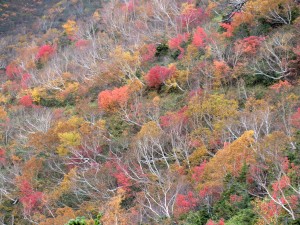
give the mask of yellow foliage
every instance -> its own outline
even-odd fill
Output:
[[[159,96],[155,96],[152,101],[154,106],[156,107],[160,107],[159,106],[161,100]]]
[[[0,120],[4,120],[7,119],[7,112],[5,110],[1,105],[0,108]]]
[[[189,65],[192,61],[194,61],[199,52],[197,47],[195,45],[191,44],[187,46],[186,54],[185,55],[182,61],[187,64]]]
[[[102,120],[98,120],[95,125],[100,129],[102,130],[106,130],[106,121],[101,119]]]
[[[67,148],[63,146],[58,146],[57,148],[57,152],[59,156],[66,156],[69,152]]]
[[[84,121],[84,119],[80,117],[74,116],[73,116],[66,122],[74,126],[75,127],[79,127]]]
[[[60,141],[62,144],[62,145],[67,147],[68,146],[76,146],[80,145],[81,138],[79,133],[75,132],[66,132],[64,133],[60,133],[58,134]]]
[[[204,172],[204,177],[205,183],[200,184],[200,188],[204,186],[212,188],[218,188],[222,187],[224,177],[229,173],[235,176],[239,174],[242,168],[244,163],[250,164],[255,162],[255,153],[252,147],[251,147],[254,142],[253,136],[254,132],[252,131],[246,131],[243,135],[232,143],[228,145],[223,149],[218,151],[214,157],[209,161],[205,167]]]
[[[60,225],[65,224],[70,220],[76,218],[75,212],[74,212],[72,208],[68,207],[63,207],[65,208],[60,208],[56,210],[56,217],[54,218],[49,218],[42,222],[38,224],[40,225]]]
[[[138,51],[136,51],[132,53],[129,51],[124,51],[122,47],[121,46],[117,46],[113,52],[112,51],[111,56],[114,60],[114,67],[117,67],[122,75],[123,77],[127,76],[131,79],[137,79],[137,77],[135,75],[137,67],[141,66],[140,65],[140,56]]]
[[[94,12],[93,15],[93,19],[97,21],[101,20],[100,19],[100,14],[98,10]]]
[[[69,20],[61,27],[63,27],[67,35],[70,36],[74,35],[75,31],[76,33],[77,27],[76,22],[73,20]]]
[[[181,9],[181,14],[190,14],[188,13],[194,10],[196,10],[195,5],[187,2],[183,3],[182,2]]]
[[[7,102],[9,98],[8,96],[4,96],[3,94],[0,94],[0,103],[7,103]]]
[[[128,85],[129,89],[129,92],[136,92],[140,91],[143,87],[143,83],[138,79],[132,79],[134,80],[129,80]]]
[[[177,69],[175,64],[171,64],[168,66],[171,71],[172,71],[172,76],[167,80],[166,81],[166,85],[170,88],[175,88],[177,87],[181,89],[182,91],[181,86],[185,84],[187,84],[186,83],[188,79],[189,71],[187,70],[179,70]]]
[[[204,97],[206,98],[200,98],[196,96],[190,100],[188,108],[188,115],[196,119],[205,119],[206,123],[210,123],[210,127],[211,125],[217,133],[219,131],[224,127],[224,123],[225,123],[227,119],[234,117],[237,115],[238,104],[236,100],[230,100],[226,99],[224,95],[215,94]]]
[[[59,133],[63,133],[69,131],[73,131],[80,127],[84,122],[84,119],[80,117],[74,116],[73,115],[70,119],[64,122],[60,121],[60,123],[59,121],[55,128],[55,132]]]
[[[292,0],[250,0],[246,2],[245,7],[245,13],[243,13],[244,20],[247,20],[247,22],[251,23],[251,19],[253,22],[253,15],[273,20],[276,19],[276,16],[281,16],[281,18],[284,18],[291,9],[293,4],[294,4]]]
[[[46,90],[43,88],[39,87],[35,87],[35,88],[31,90],[31,94],[30,94],[34,102],[39,103],[41,99],[42,98],[46,96]]]
[[[55,201],[57,201],[63,194],[68,193],[71,189],[72,185],[74,181],[73,180],[75,176],[76,178],[76,168],[74,168],[70,170],[68,174],[65,174],[63,180],[60,184],[58,188],[57,188],[51,193],[49,195],[50,200]]]
[[[73,82],[71,83],[69,82],[65,84],[65,89],[62,91],[58,93],[57,92],[56,98],[60,100],[60,101],[64,101],[68,96],[70,94],[74,93],[78,90],[79,86],[79,83],[77,82]]]
[[[39,158],[33,157],[26,161],[26,162],[22,170],[22,179],[24,179],[30,181],[36,180],[36,177],[40,169],[42,168],[43,160]]]
[[[125,191],[121,188],[117,190],[117,192],[116,196],[112,197],[103,209],[105,212],[101,220],[103,224],[113,224],[126,225],[130,224],[130,223],[126,217],[126,212],[121,206],[121,202],[124,200],[125,196]]]
[[[137,138],[139,139],[148,138],[146,137],[151,137],[156,138],[160,136],[162,131],[155,121],[152,121],[145,123],[142,127],[138,134],[137,133]]]
[[[188,156],[191,165],[194,166],[196,166],[200,164],[200,162],[204,159],[202,158],[208,155],[207,149],[206,149],[204,145],[203,147],[202,147],[197,148],[189,157]]]

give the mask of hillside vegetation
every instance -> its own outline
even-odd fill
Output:
[[[50,0],[2,0],[0,6],[0,224],[83,225],[177,224],[190,225],[300,225],[300,3],[296,0]]]

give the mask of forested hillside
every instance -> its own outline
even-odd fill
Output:
[[[19,0],[0,0],[0,225],[27,225],[31,224],[50,225],[139,225],[295,225],[300,224],[300,3],[295,0]]]

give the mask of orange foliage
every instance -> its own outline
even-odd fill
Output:
[[[129,93],[128,86],[123,86],[123,87],[112,89],[114,90],[106,90],[99,93],[98,100],[98,104],[100,108],[101,109],[108,112],[112,112],[116,110],[118,108],[124,106],[127,102],[129,98]]]
[[[260,47],[261,43],[265,38],[261,37],[254,36],[250,36],[250,37],[245,38],[236,42],[235,47],[237,51],[240,50],[244,53],[247,54],[254,55]]]
[[[251,147],[251,144],[254,143],[253,134],[255,133],[252,131],[246,131],[243,135],[232,143],[226,146],[223,150],[219,150],[213,158],[206,164],[202,174],[203,183],[199,185],[201,189],[207,187],[214,190],[219,190],[222,188],[223,182],[224,177],[229,173],[235,176],[239,174],[242,168],[244,163],[249,164],[255,162],[254,156],[254,152]]]
[[[43,225],[54,225],[65,224],[71,219],[77,218],[76,217],[75,213],[72,208],[68,207],[63,207],[65,208],[58,208],[55,213],[56,215],[56,217],[54,218],[49,218],[45,220],[38,224]]]

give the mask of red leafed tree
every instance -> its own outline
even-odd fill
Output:
[[[202,178],[202,176],[204,172],[205,167],[207,163],[205,160],[204,162],[203,162],[198,166],[193,167],[192,170],[192,180],[196,183],[200,182]]]
[[[241,40],[238,40],[235,45],[235,48],[241,50],[243,53],[252,55],[255,54],[261,45],[262,41],[266,38],[255,36],[252,36],[245,38]]]
[[[42,192],[34,191],[32,186],[28,181],[24,180],[22,180],[19,185],[20,193],[21,194],[20,201],[23,205],[25,214],[29,214],[39,206],[41,205],[43,198],[43,194]]]
[[[19,101],[20,104],[26,107],[32,107],[33,103],[33,101],[31,97],[32,96],[26,95],[22,97],[21,97]]]
[[[90,41],[82,39],[80,40],[78,40],[75,44],[76,48],[81,49],[85,49],[90,43]]]
[[[183,33],[185,34],[179,34],[175,37],[169,40],[168,44],[171,50],[172,49],[176,49],[180,50],[180,55],[178,57],[180,60],[183,56],[184,52],[184,50],[182,46],[183,43],[188,41],[190,35],[187,33]]]
[[[149,72],[146,74],[145,79],[149,87],[158,87],[162,84],[170,77],[172,70],[166,67],[160,66],[156,66],[152,68],[151,68]]]
[[[121,168],[121,166],[117,165],[116,168],[116,172],[113,173],[113,176],[116,178],[118,186],[122,188],[126,191],[129,191],[131,186],[132,186],[132,182],[130,178],[125,174],[126,170],[125,168]]]
[[[223,34],[224,36],[228,38],[233,36],[234,28],[231,24],[225,23],[221,23],[221,27],[225,29],[226,30]]]
[[[31,75],[27,73],[25,74],[23,74],[21,80],[21,84],[22,88],[26,89],[28,86],[28,82],[31,77]]]
[[[190,191],[186,194],[188,195],[178,194],[176,200],[176,204],[177,210],[179,215],[185,213],[189,212],[191,210],[196,207],[199,201],[197,197],[193,194],[194,193]]]
[[[298,128],[299,130],[300,128],[300,106],[297,110],[297,112],[295,112],[292,116],[291,121],[292,119],[292,125]]]
[[[134,10],[135,3],[134,0],[130,0],[129,2],[123,4],[121,9],[124,11],[131,12]]]
[[[142,61],[145,62],[153,60],[155,56],[156,50],[156,45],[154,44],[150,44],[146,46],[146,50],[144,54],[142,54]]]
[[[204,47],[205,45],[206,40],[207,42],[207,35],[203,28],[199,27],[198,26],[195,32],[194,31],[193,41],[192,39],[192,44],[196,46],[197,47]]]
[[[223,218],[218,221],[220,222],[215,222],[211,220],[210,220],[205,224],[208,225],[225,225],[224,219]]]
[[[160,123],[162,127],[167,127],[174,126],[178,124],[186,124],[188,120],[187,112],[187,107],[183,107],[183,108],[178,111],[179,112],[174,112],[168,113],[160,118]]]
[[[53,46],[49,45],[44,45],[40,47],[36,56],[37,59],[47,60],[50,57],[55,53],[55,48]]]
[[[19,75],[20,74],[22,70],[16,65],[13,63],[9,63],[11,64],[7,65],[6,70],[6,75],[7,75],[9,79],[13,79],[14,77]]]
[[[243,197],[235,194],[231,194],[233,195],[230,195],[230,200],[231,204],[237,203],[242,201],[243,199]]]
[[[127,102],[129,98],[129,95],[128,86],[123,86],[123,87],[112,89],[114,90],[106,90],[99,93],[98,100],[98,104],[100,108],[106,111],[114,111],[118,108],[124,106]]]
[[[0,149],[0,165],[4,165],[6,161],[5,152],[5,150],[4,149]]]
[[[195,89],[191,91],[190,92],[188,96],[188,99],[191,99],[195,96],[201,96],[203,93],[203,89],[199,88],[197,89]]]
[[[189,28],[201,23],[206,16],[205,12],[200,8],[196,8],[194,4],[193,4],[185,3],[187,4],[183,4],[182,13],[181,11],[180,19],[182,26],[186,27],[187,29],[188,31],[189,29]]]
[[[278,93],[283,91],[287,91],[288,89],[292,87],[292,85],[287,81],[279,81],[279,82],[271,86],[270,89],[274,90]]]

